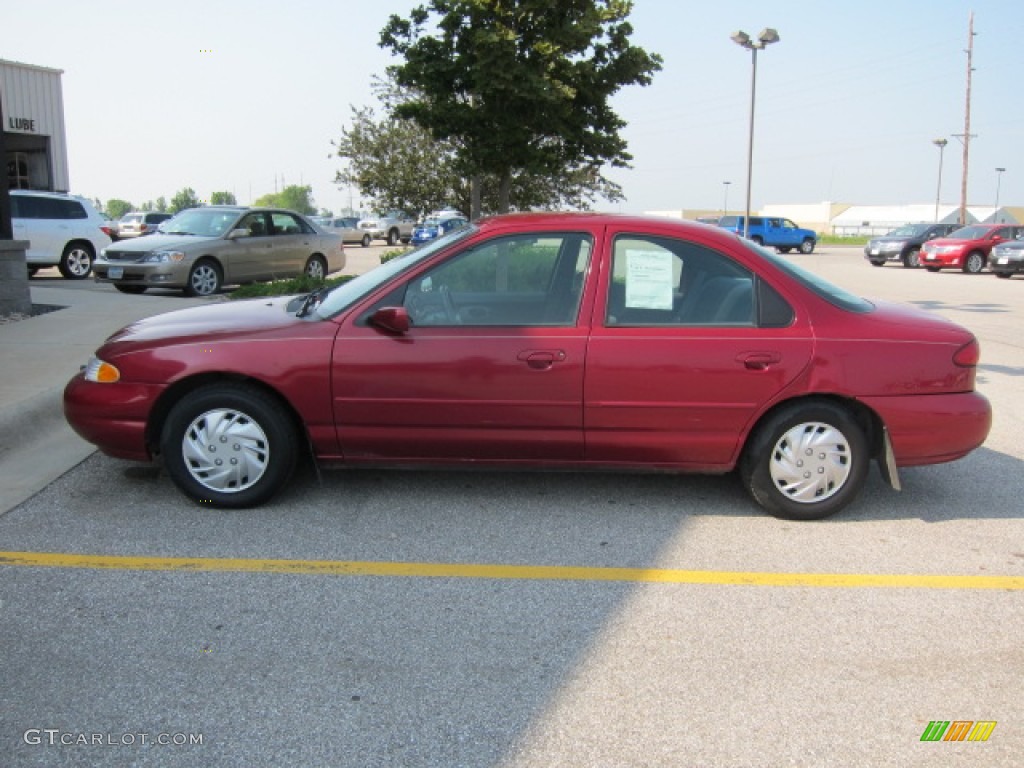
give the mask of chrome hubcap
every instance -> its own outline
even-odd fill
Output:
[[[780,437],[773,449],[769,467],[772,480],[778,490],[785,496],[799,503],[816,503],[831,497],[844,486],[851,473],[853,459],[849,443],[841,432],[829,424],[817,422],[810,422],[794,426]]]
[[[247,415],[233,409],[219,409],[206,412],[195,419],[186,430],[182,442],[182,452],[186,467],[195,480],[208,489],[223,493],[235,493],[249,488],[259,481],[267,469],[269,458],[269,440],[260,426]]]
[[[311,278],[319,280],[324,278],[324,270],[320,261],[316,259],[310,261],[307,270],[307,275]]]
[[[191,280],[192,286],[196,293],[200,295],[208,295],[213,293],[217,287],[218,278],[215,270],[211,267],[203,265],[197,268],[194,272]]]
[[[68,269],[73,275],[80,276],[87,274],[91,267],[91,259],[88,253],[82,249],[74,249],[68,253],[67,264]]]

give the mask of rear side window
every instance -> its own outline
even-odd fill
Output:
[[[81,203],[71,200],[29,195],[12,195],[12,218],[57,220],[86,219],[88,215]]]

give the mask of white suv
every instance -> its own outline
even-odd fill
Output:
[[[110,227],[88,200],[79,197],[49,192],[22,190],[10,190],[14,239],[30,241],[26,256],[29,273],[34,275],[40,268],[57,266],[64,277],[70,279],[85,279],[90,275],[95,257],[104,248],[111,244],[111,238],[104,228]]]
[[[385,239],[389,246],[397,245],[399,241],[406,243],[410,241],[414,229],[416,225],[416,220],[404,212],[398,210],[386,211],[359,221],[357,227],[362,231],[369,234],[372,239]]]

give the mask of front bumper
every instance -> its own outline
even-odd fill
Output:
[[[96,282],[141,285],[152,287],[182,287],[187,284],[188,266],[182,267],[176,264],[159,263],[147,264],[132,262],[114,262],[96,259],[93,266],[93,275]]]
[[[1015,274],[1024,272],[1024,255],[1019,254],[1015,254],[1011,256],[1006,256],[994,253],[989,263],[989,270],[998,274]]]
[[[920,255],[920,262],[924,267],[940,268],[959,267],[963,264],[964,252],[948,253],[937,253],[926,251],[922,251]]]
[[[146,430],[153,405],[164,390],[163,385],[116,382],[108,385],[86,381],[81,372],[71,379],[65,388],[63,401],[65,418],[76,433],[110,456],[140,461],[150,461],[152,457],[146,442]]]

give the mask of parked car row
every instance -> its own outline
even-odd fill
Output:
[[[997,276],[1006,277],[1024,270],[1024,226],[1005,224],[974,224],[963,227],[947,224],[928,224],[922,223],[901,227],[882,237],[873,239],[865,246],[865,257],[873,266],[882,266],[888,261],[897,261],[909,268],[921,266],[932,273],[944,269],[957,269],[970,274],[980,273],[988,266]]]

